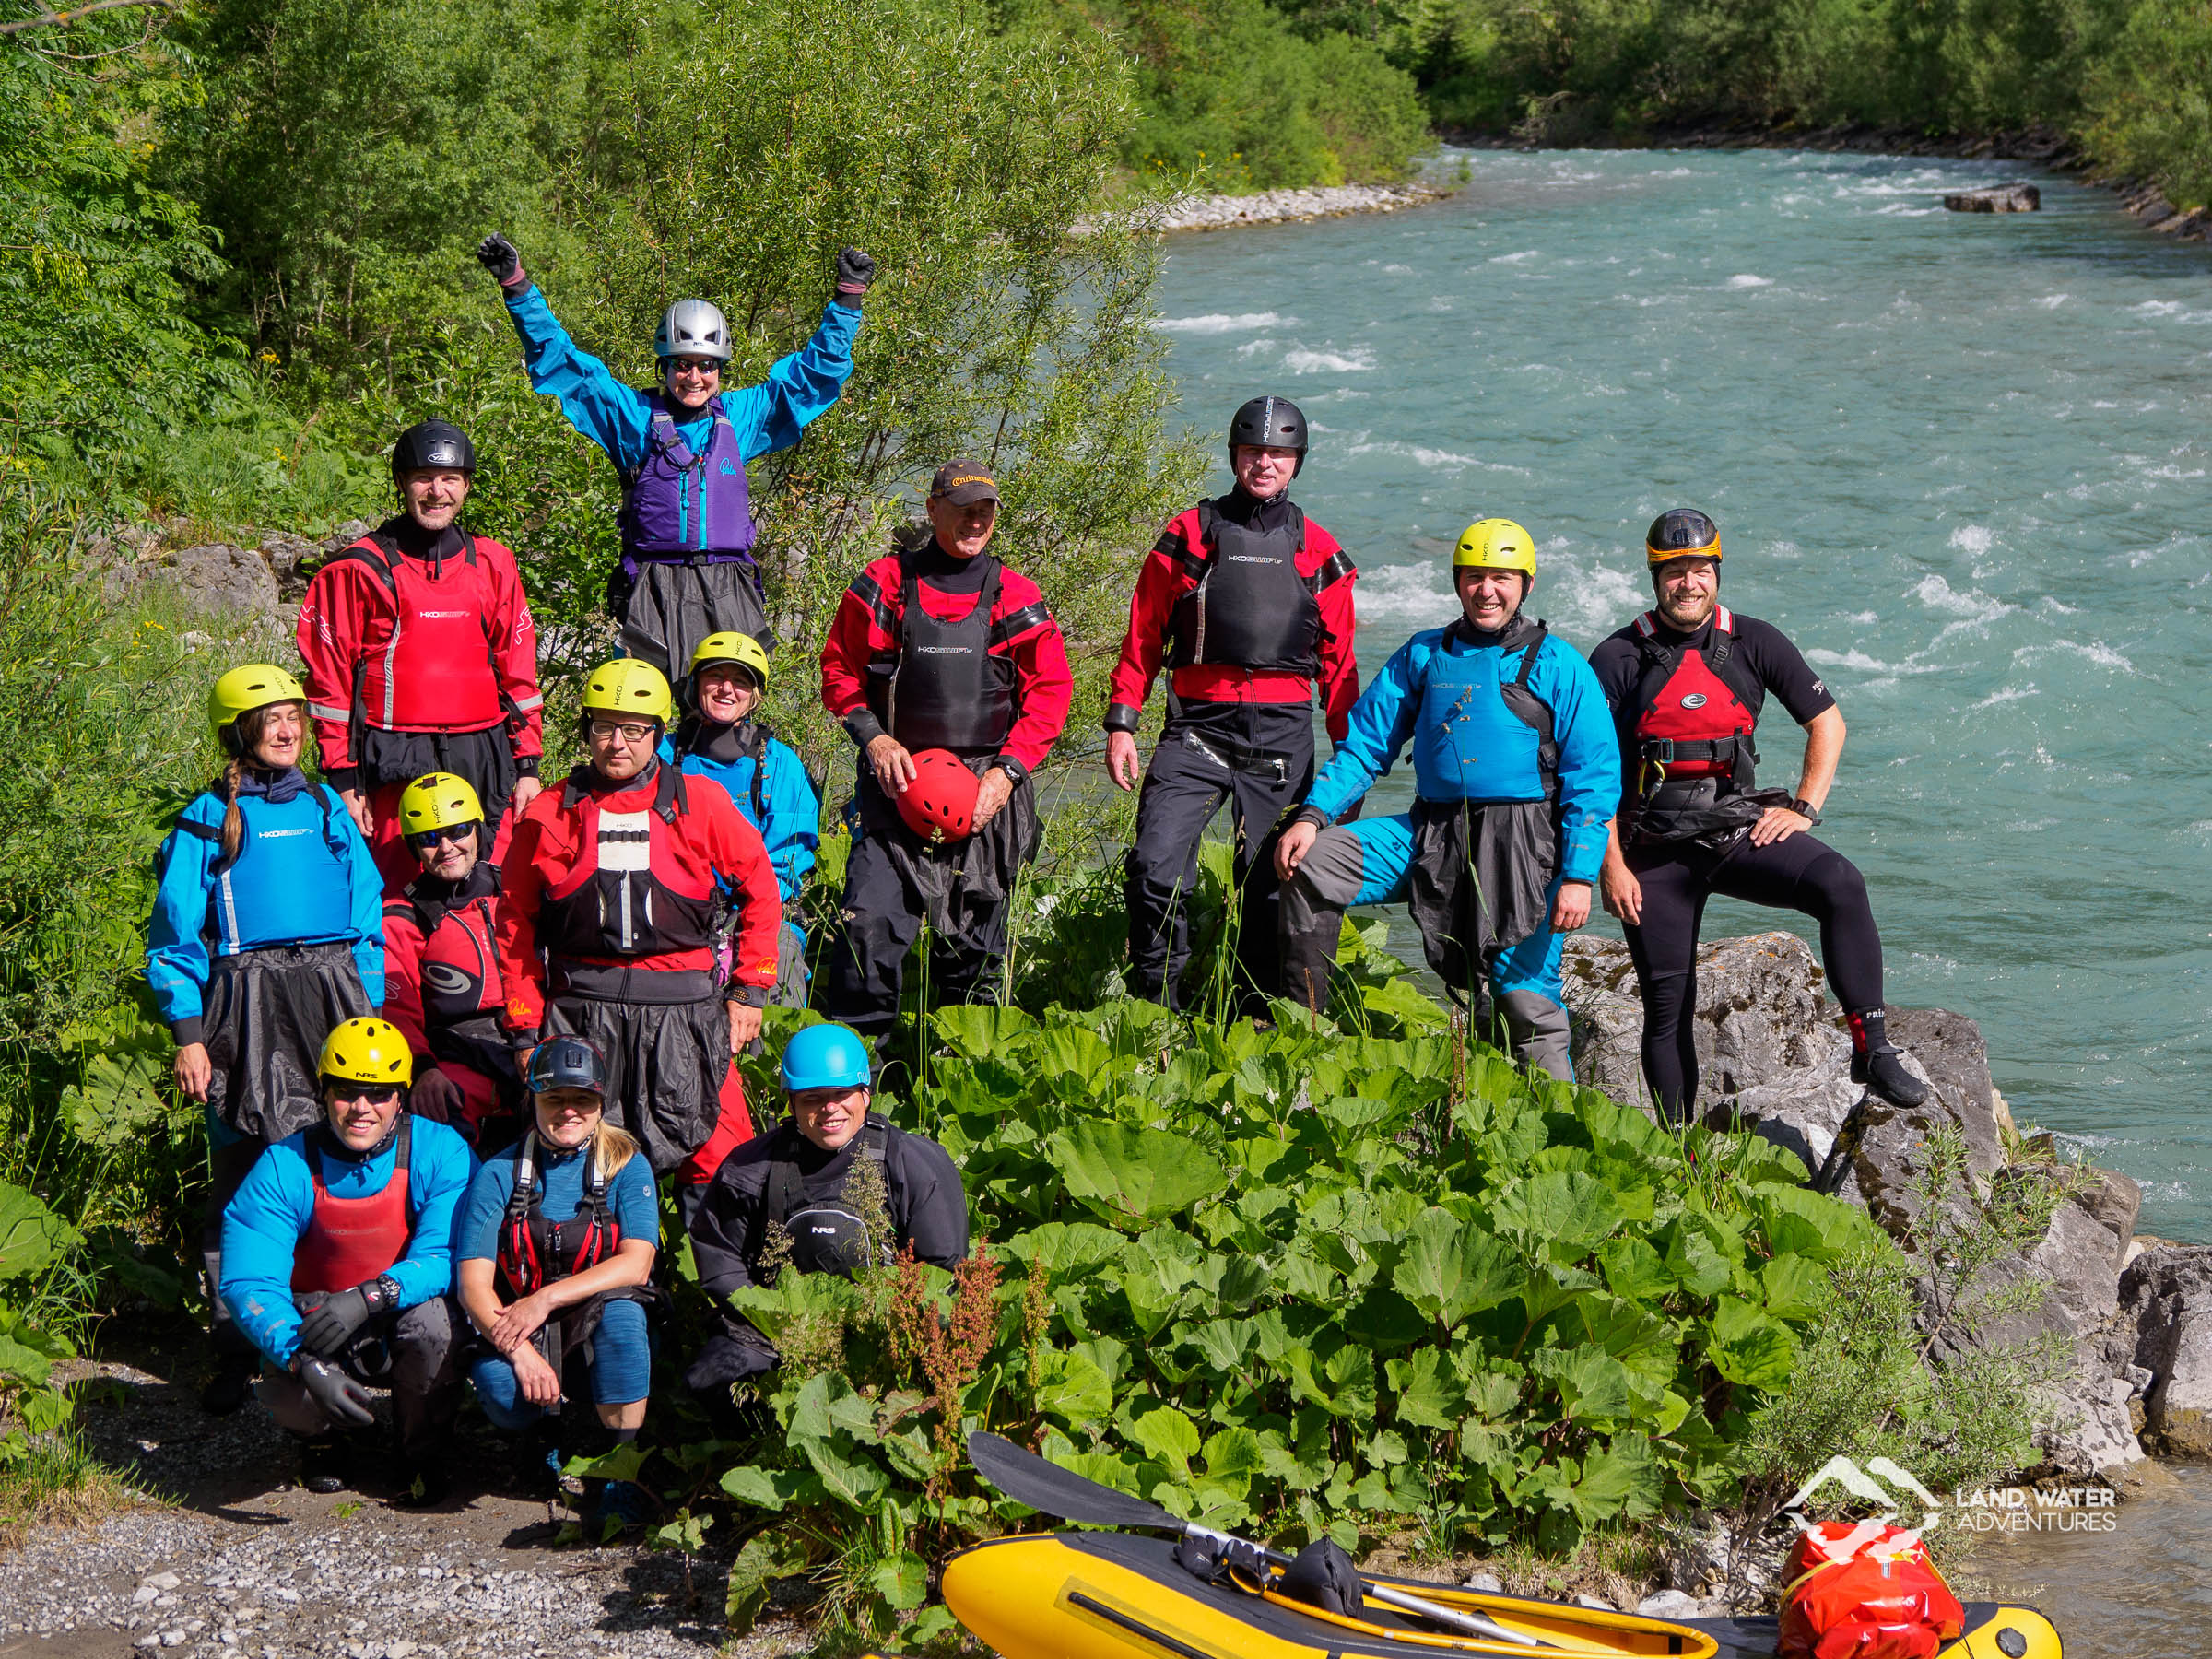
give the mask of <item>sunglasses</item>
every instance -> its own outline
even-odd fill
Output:
[[[397,1100],[402,1091],[398,1085],[359,1083],[347,1080],[331,1080],[327,1085],[332,1098],[343,1101],[359,1100],[373,1105],[382,1106]]]
[[[720,374],[722,364],[714,359],[677,359],[671,361],[672,371],[678,375],[696,375],[703,377],[712,377]]]
[[[457,845],[472,838],[475,833],[475,825],[469,825],[435,829],[411,834],[406,838],[409,846],[418,852],[430,851],[442,842],[450,841]]]

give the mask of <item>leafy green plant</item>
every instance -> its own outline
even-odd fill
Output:
[[[69,1394],[50,1381],[53,1362],[74,1357],[75,1347],[62,1334],[41,1328],[23,1309],[0,1297],[0,1464],[20,1465],[32,1457],[35,1437],[49,1435],[68,1424],[74,1412]],[[75,1232],[31,1193],[0,1182],[0,1287],[37,1277],[56,1258],[80,1242]]]
[[[959,1159],[984,1242],[954,1275],[907,1262],[853,1281],[788,1275],[737,1304],[786,1354],[764,1397],[776,1425],[723,1480],[726,1492],[763,1516],[732,1583],[732,1616],[743,1623],[777,1575],[811,1571],[880,1639],[920,1614],[927,1585],[918,1563],[1023,1519],[967,1472],[958,1448],[977,1427],[1009,1434],[1088,1476],[1216,1525],[1253,1527],[1287,1541],[1329,1530],[1349,1543],[1410,1532],[1495,1545],[1524,1537],[1561,1551],[1595,1527],[1732,1495],[1748,1411],[1788,1387],[1837,1260],[1887,1244],[1865,1216],[1802,1187],[1802,1170],[1766,1142],[1697,1129],[1679,1138],[1596,1093],[1527,1077],[1498,1053],[1448,1037],[1351,1035],[1280,1004],[1275,1030],[1181,1018],[1155,1006],[1124,1002],[1091,1010],[947,1007],[930,1018],[942,1057],[912,1109]]]

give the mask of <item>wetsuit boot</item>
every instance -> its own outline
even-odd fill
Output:
[[[297,1438],[300,1455],[300,1483],[307,1491],[318,1495],[334,1495],[348,1485],[352,1460],[351,1446],[345,1436],[336,1432],[310,1438]]]
[[[1845,1014],[1853,1040],[1851,1079],[1894,1104],[1912,1108],[1926,1100],[1927,1087],[1905,1067],[1901,1053],[1887,1039],[1885,1009],[1876,1008]]]
[[[1339,912],[1323,912],[1316,913],[1312,925],[1300,929],[1285,925],[1279,934],[1283,996],[1318,1015],[1326,1013],[1342,924]]]

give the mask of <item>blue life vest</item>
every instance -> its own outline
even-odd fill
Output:
[[[1443,629],[1426,664],[1414,735],[1417,794],[1423,801],[1486,803],[1543,800],[1556,792],[1558,763],[1551,709],[1530,690],[1527,683],[1547,637],[1542,624],[1524,626],[1491,646],[1470,647],[1458,640],[1460,627]],[[1500,677],[1508,655],[1520,653],[1518,672],[1508,679]]]
[[[346,844],[333,817],[347,810],[326,785],[314,784],[282,805],[272,805],[265,796],[246,794],[240,801],[243,828],[237,857],[215,865],[205,933],[212,941],[215,954],[226,956],[271,946],[315,943],[353,938],[351,866]],[[220,829],[181,817],[177,828],[205,840],[220,841]]]

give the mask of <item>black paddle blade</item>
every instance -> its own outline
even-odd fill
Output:
[[[1047,1514],[1094,1525],[1182,1530],[1183,1523],[1158,1505],[1094,1482],[994,1434],[979,1431],[969,1436],[968,1450],[976,1471],[1008,1498]]]

